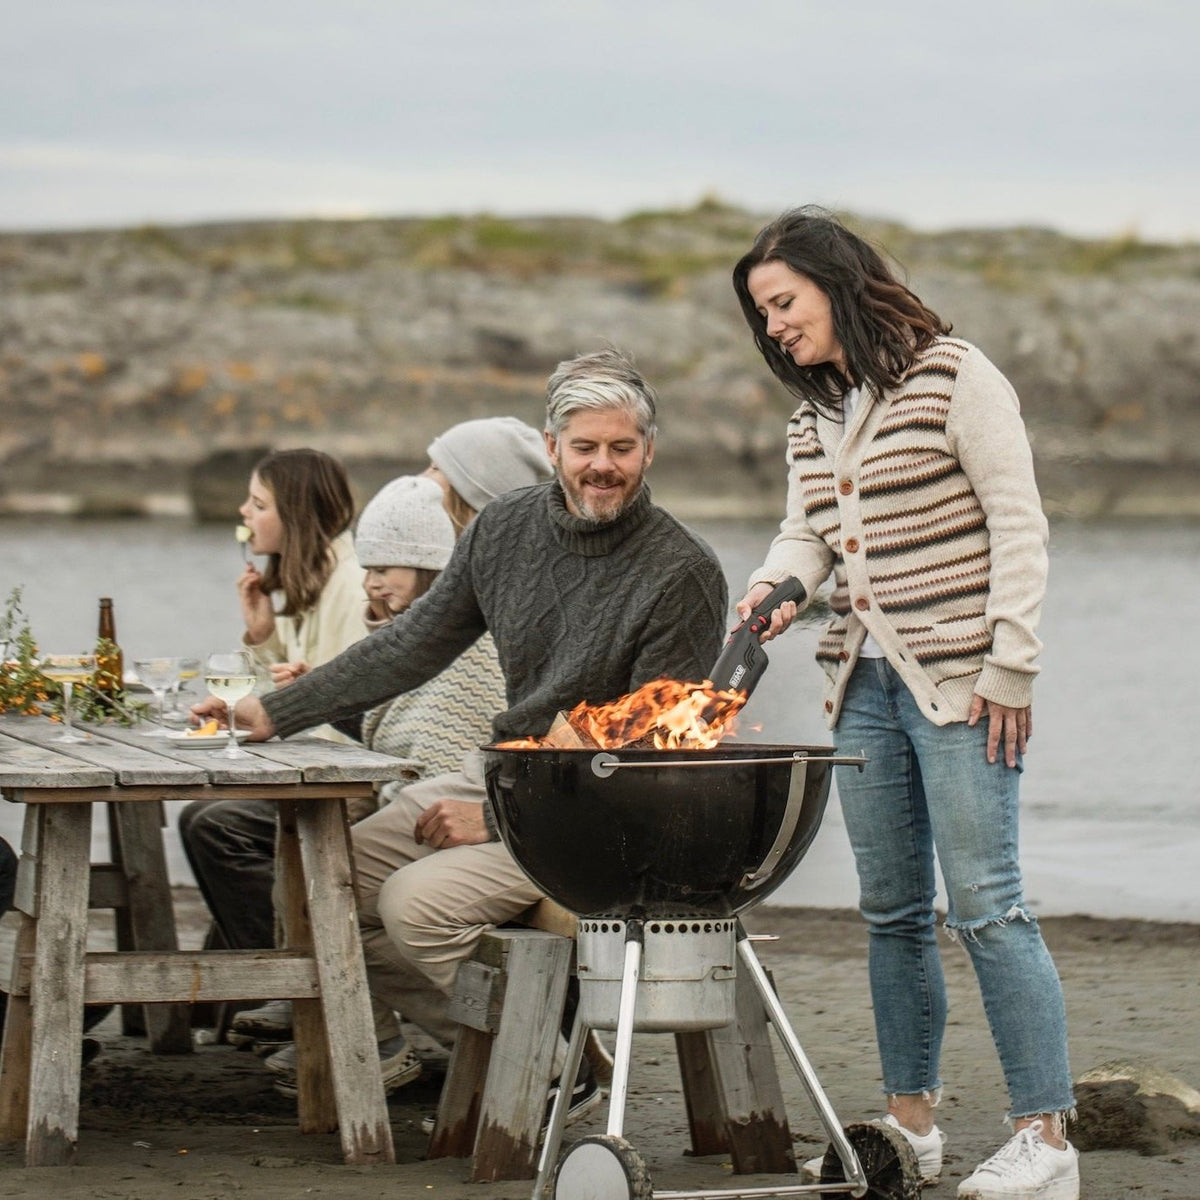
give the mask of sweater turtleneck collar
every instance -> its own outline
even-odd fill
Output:
[[[560,483],[556,479],[547,491],[547,506],[556,540],[565,550],[586,557],[599,557],[611,553],[647,520],[651,513],[652,504],[649,488],[644,484],[627,509],[613,522],[597,522],[575,516],[567,507],[566,498]]]

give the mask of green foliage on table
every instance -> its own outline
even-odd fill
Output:
[[[41,705],[48,697],[50,684],[38,671],[36,666],[37,646],[21,606],[22,590],[19,586],[13,588],[6,600],[3,615],[0,619],[0,644],[3,648],[3,662],[0,666],[0,713],[33,714],[41,711]]]
[[[41,674],[38,668],[38,646],[22,606],[22,587],[16,586],[8,595],[0,622],[0,647],[4,648],[0,667],[0,713],[62,716],[63,693],[60,685]],[[98,639],[94,651],[99,666],[90,683],[75,686],[72,697],[72,715],[81,721],[108,722],[131,725],[141,719],[147,706],[142,702],[130,703],[126,698],[122,681],[110,665],[118,660],[119,649],[108,639]]]

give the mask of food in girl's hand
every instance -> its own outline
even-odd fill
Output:
[[[219,734],[219,722],[214,718],[210,718],[201,725],[197,727],[188,730],[187,736],[192,737],[210,737]]]

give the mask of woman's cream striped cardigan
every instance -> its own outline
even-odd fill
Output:
[[[1029,705],[1040,645],[1035,632],[1047,580],[1047,527],[1036,486],[1029,446],[1013,387],[979,349],[959,339],[941,338],[919,356],[900,386],[879,396],[865,388],[848,427],[803,403],[788,424],[789,485],[787,515],[763,565],[750,582],[774,582],[796,574],[811,596],[832,571],[835,585],[830,601],[835,617],[820,639],[817,656],[827,675],[825,709],[829,726],[836,724],[844,690],[868,630],[935,725],[966,720],[973,694],[1016,708]]]

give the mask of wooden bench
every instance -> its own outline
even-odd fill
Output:
[[[427,1157],[471,1157],[472,1182],[535,1178],[538,1146],[573,961],[575,918],[548,900],[542,912],[526,914],[526,919],[552,928],[499,928],[485,935],[473,959],[461,965],[449,1010],[460,1024],[427,1153]],[[729,1153],[736,1173],[794,1173],[795,1159],[765,1013],[752,985],[738,977],[735,1023],[723,1029],[675,1034],[693,1154]],[[612,1060],[592,1030],[584,1049],[599,1082],[611,1082]]]

